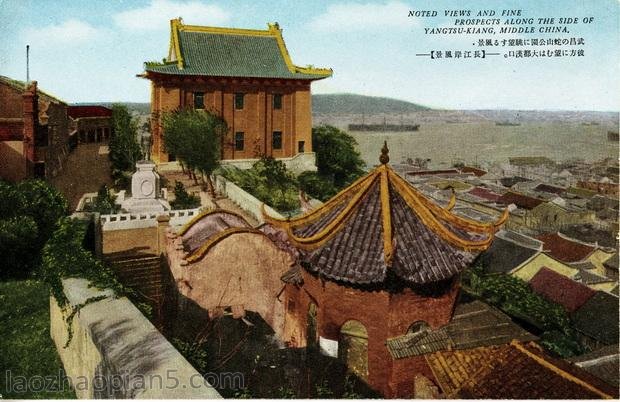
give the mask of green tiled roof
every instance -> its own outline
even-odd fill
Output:
[[[250,77],[261,78],[306,79],[315,80],[331,76],[331,70],[317,70],[310,68],[298,68],[291,63],[281,38],[279,28],[273,26],[267,31],[241,30],[185,26],[173,19],[172,26],[171,54],[174,59],[166,63],[145,63],[146,72],[180,75],[196,75],[226,77]],[[177,53],[177,45],[179,57],[174,57]]]

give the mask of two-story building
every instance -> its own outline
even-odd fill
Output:
[[[293,64],[287,50],[278,24],[269,24],[267,30],[240,29],[185,25],[180,18],[171,20],[171,33],[168,57],[162,62],[145,62],[145,72],[139,76],[151,80],[151,107],[152,159],[158,164],[174,161],[174,156],[166,153],[163,141],[162,118],[165,113],[184,108],[211,111],[224,118],[230,129],[222,140],[221,157],[224,163],[231,163],[243,168],[248,167],[262,154],[283,160],[294,171],[315,170],[315,155],[312,151],[311,82],[331,76],[333,70],[310,67],[299,67]]]

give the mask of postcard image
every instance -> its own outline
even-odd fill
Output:
[[[447,399],[619,399],[619,245],[620,1],[438,0],[223,1],[219,0],[0,0],[0,257],[0,399]]]

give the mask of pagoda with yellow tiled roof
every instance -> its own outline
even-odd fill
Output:
[[[498,227],[504,223],[508,216],[507,209],[497,222],[481,223],[455,215],[450,211],[455,203],[455,194],[445,208],[428,199],[397,174],[388,164],[388,149],[385,143],[380,159],[381,164],[367,175],[361,178],[317,209],[301,217],[285,220],[275,219],[264,213],[266,221],[285,230],[291,243],[297,247],[308,252],[309,269],[329,279],[357,284],[375,284],[385,281],[388,269],[403,280],[419,284],[442,281],[451,278],[472,261],[475,253],[488,248]]]
[[[379,166],[328,201],[319,208],[299,217],[287,219],[276,219],[263,212],[266,222],[286,233],[289,242],[301,252],[300,264],[281,277],[286,284],[283,299],[286,303],[284,338],[290,346],[300,347],[316,345],[323,354],[340,358],[354,374],[385,396],[408,395],[408,391],[400,388],[413,386],[413,376],[420,373],[432,378],[423,359],[411,359],[395,364],[386,344],[387,340],[424,328],[436,329],[450,323],[459,290],[459,273],[482,251],[490,246],[495,233],[508,217],[507,210],[495,223],[482,223],[459,217],[450,211],[456,202],[454,194],[446,206],[440,206],[424,196],[396,173],[389,165],[387,144],[383,146]]]

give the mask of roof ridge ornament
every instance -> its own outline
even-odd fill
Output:
[[[384,141],[384,144],[381,150],[381,154],[379,158],[379,161],[384,165],[388,163],[389,161],[389,150],[387,146],[387,141]]]

